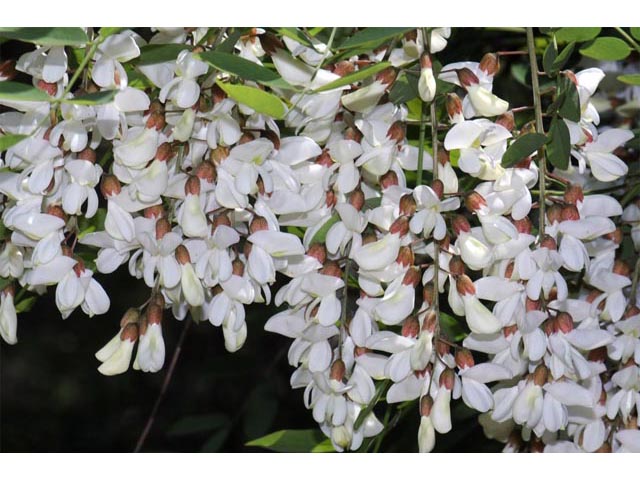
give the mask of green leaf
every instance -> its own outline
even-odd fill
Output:
[[[220,52],[233,53],[235,46],[240,38],[248,29],[234,28],[233,30],[223,42],[215,48],[215,51]]]
[[[452,316],[443,312],[440,312],[440,327],[445,334],[448,339],[457,342],[464,339],[467,335],[467,333],[462,326],[464,323],[464,321],[459,320]]]
[[[21,313],[30,311],[33,307],[37,301],[38,297],[36,296],[32,296],[24,299],[17,303],[15,307],[16,311],[16,313]]]
[[[407,75],[403,73],[398,76],[389,93],[389,99],[392,103],[397,104],[406,103],[417,98],[419,94],[417,86],[418,82],[418,77],[413,75]]]
[[[628,74],[624,75],[621,75],[617,77],[618,80],[624,83],[632,85],[640,85],[640,74]]]
[[[580,53],[585,56],[599,60],[608,60],[612,61],[625,59],[630,53],[631,49],[625,41],[615,37],[600,37],[585,45],[584,47],[580,49]]]
[[[61,102],[66,103],[80,105],[85,105],[89,106],[94,105],[101,105],[106,104],[112,101],[118,92],[118,90],[106,90],[104,91],[96,92],[84,95],[70,99],[65,99]]]
[[[0,30],[0,37],[42,45],[51,46],[80,45],[86,44],[89,40],[83,29],[76,27],[47,27],[29,28],[7,27],[2,27]]]
[[[371,413],[382,396],[386,391],[389,386],[390,382],[389,378],[385,380],[378,384],[375,394],[371,400],[363,410],[361,410],[359,414],[354,423],[354,430],[359,429],[366,419]]]
[[[288,27],[283,27],[276,29],[276,32],[282,36],[285,36],[296,41],[301,44],[307,47],[313,48],[312,44],[298,28]]]
[[[79,230],[78,238],[82,239],[86,235],[93,232],[98,231],[104,230],[104,225],[107,213],[107,209],[103,207],[100,207],[92,218],[87,218],[83,215],[78,217],[78,232]]]
[[[246,412],[244,416],[243,428],[244,432],[248,438],[254,438],[264,435],[271,427],[275,419],[278,408],[278,401],[273,384],[269,382],[264,382],[257,385],[253,390],[249,396]]]
[[[311,429],[307,430],[281,430],[251,441],[245,446],[260,447],[276,452],[305,453],[322,450],[325,443],[326,438],[318,429]]]
[[[597,37],[601,31],[601,27],[563,27],[556,31],[556,39],[560,42],[582,42],[591,40]]]
[[[201,452],[210,452],[208,453],[218,452],[224,444],[231,430],[231,425],[229,425],[219,430],[210,437],[201,448]]]
[[[14,279],[10,277],[4,278],[6,277],[0,277],[0,290],[2,290],[14,281]]]
[[[123,30],[123,27],[102,27],[99,32],[100,36],[103,38],[107,38],[107,37],[115,34]]]
[[[581,110],[579,96],[576,86],[570,79],[564,77],[558,80],[558,96],[559,104],[558,113],[564,118],[574,122],[579,122],[581,117]]]
[[[640,27],[630,27],[630,33],[633,38],[637,40],[640,40]]]
[[[502,167],[510,167],[539,149],[544,145],[547,139],[545,135],[537,133],[529,133],[520,137],[508,147],[502,158]]]
[[[385,41],[415,29],[415,27],[371,27],[357,32],[340,45],[339,49],[346,49],[363,46],[368,46],[377,47]]]
[[[163,63],[176,60],[180,52],[186,49],[186,46],[181,44],[151,44],[140,47],[140,55],[137,60],[137,65],[142,66]]]
[[[389,62],[380,62],[349,74],[335,80],[315,90],[315,92],[322,92],[331,90],[355,83],[374,75],[379,72],[385,69],[391,65]]]
[[[10,148],[26,138],[28,138],[28,135],[16,134],[6,134],[4,135],[0,135],[0,153]]]
[[[0,100],[21,101],[48,102],[54,100],[44,92],[30,85],[11,81],[0,82]]]
[[[219,81],[216,82],[225,93],[231,98],[251,108],[257,112],[265,114],[277,119],[282,119],[286,112],[285,106],[279,98],[272,94],[264,91],[257,88],[243,85],[236,85]]]
[[[228,424],[229,420],[227,416],[220,413],[216,413],[212,414],[194,415],[181,418],[167,429],[167,435],[174,436],[181,436],[212,431],[220,428]]]
[[[543,68],[546,73],[551,76],[552,74],[553,64],[558,55],[557,49],[554,43],[550,42],[544,52],[543,57]]]
[[[310,245],[317,243],[325,243],[327,234],[330,228],[336,223],[340,220],[340,216],[335,212],[322,226],[315,234],[312,238],[309,244]]]
[[[200,59],[210,64],[215,68],[239,77],[241,79],[253,81],[267,85],[287,87],[288,85],[277,73],[267,68],[233,54],[222,52],[210,51],[199,54]]]
[[[331,453],[335,452],[335,450],[329,438],[328,438],[323,441],[315,446],[311,451],[311,453]]]
[[[546,156],[550,163],[559,169],[566,170],[569,164],[571,146],[569,130],[565,122],[557,117],[554,117],[552,121],[548,134],[549,140],[546,146]]]
[[[575,42],[571,42],[566,46],[552,63],[551,71],[553,75],[562,70],[572,54],[575,48]]]

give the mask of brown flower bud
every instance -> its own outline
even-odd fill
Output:
[[[417,205],[415,200],[412,194],[409,193],[404,195],[400,198],[399,206],[400,214],[407,216],[412,216],[416,211]]]
[[[61,219],[66,223],[68,219],[68,217],[61,206],[59,205],[48,205],[46,213],[48,214],[56,217]]]
[[[345,76],[355,71],[355,66],[352,62],[347,60],[343,60],[333,65],[333,73],[341,77]]]
[[[160,306],[163,310],[165,306],[165,301],[163,295],[159,293],[155,293],[154,295],[153,293],[150,299],[150,304],[154,304]]]
[[[345,130],[344,134],[344,138],[347,140],[352,140],[358,143],[362,141],[363,136],[361,132],[353,127],[350,127]]]
[[[406,318],[402,324],[401,335],[408,338],[415,338],[419,335],[420,331],[420,325],[418,319],[413,315]]]
[[[453,93],[448,93],[446,99],[446,108],[449,118],[452,119],[462,114],[463,107],[462,106],[462,102],[460,98],[457,94]]]
[[[216,148],[211,150],[209,157],[210,162],[217,166],[221,164],[229,155],[229,147],[220,145]]]
[[[569,313],[562,312],[557,315],[556,320],[557,326],[559,331],[566,334],[573,330],[574,324],[572,317]]]
[[[153,205],[155,206],[151,206],[144,209],[144,217],[149,219],[160,218],[164,218],[166,217],[166,213],[163,206],[161,205]]]
[[[362,244],[363,246],[377,241],[378,240],[375,234],[371,232],[372,233],[367,233],[363,235],[362,242]]]
[[[562,207],[557,204],[552,204],[546,211],[547,220],[551,224],[555,223],[559,223],[562,219]]]
[[[245,265],[240,259],[236,258],[232,263],[232,274],[241,277],[244,275]]]
[[[514,168],[527,169],[529,169],[531,165],[532,160],[530,156],[526,157],[525,157],[519,161],[514,165]]]
[[[434,287],[432,284],[428,284],[423,287],[423,302],[430,306],[433,304],[435,298],[435,294]]]
[[[163,317],[163,308],[159,305],[155,303],[150,303],[147,309],[147,320],[150,325],[157,324],[161,324]]]
[[[95,150],[92,149],[88,147],[80,151],[77,155],[77,159],[82,160],[88,161],[92,163],[95,163],[97,158]]]
[[[506,267],[505,269],[505,273],[504,274],[505,278],[510,279],[513,275],[515,268],[515,263],[512,261],[510,261]]]
[[[444,357],[450,353],[450,345],[439,339],[437,339],[435,343],[435,349],[439,357]]]
[[[438,323],[436,312],[433,310],[429,310],[426,314],[424,318],[422,327],[422,331],[428,332],[432,334],[435,333]]]
[[[612,268],[613,273],[617,274],[622,276],[629,277],[631,276],[632,270],[631,266],[626,263],[625,261],[621,260],[616,260],[614,263],[613,270]]]
[[[134,308],[129,308],[125,313],[121,319],[120,324],[120,328],[125,328],[127,325],[134,324],[134,325],[138,323],[140,319],[140,313],[138,309]]]
[[[513,335],[518,331],[517,325],[510,325],[512,326],[507,326],[503,328],[503,336],[506,338],[508,338]]]
[[[607,350],[605,346],[594,349],[588,352],[587,359],[592,362],[605,363],[607,359]]]
[[[455,372],[450,368],[446,368],[441,374],[439,380],[439,386],[447,389],[448,390],[452,390],[454,386],[455,380]]]
[[[164,129],[166,125],[166,121],[164,113],[156,111],[150,113],[149,117],[148,117],[145,125],[147,129],[154,129],[160,131]]]
[[[500,63],[499,58],[496,54],[492,53],[486,53],[482,58],[479,65],[479,69],[490,75],[494,75],[498,73],[500,69]]]
[[[392,234],[398,233],[401,237],[407,234],[409,230],[409,219],[405,216],[401,216],[393,222],[388,231]]]
[[[464,202],[467,209],[472,212],[477,212],[483,209],[487,206],[487,203],[483,196],[477,192],[474,191],[466,195]]]
[[[479,80],[477,76],[469,69],[465,67],[465,68],[455,70],[461,85],[465,88],[474,85],[479,84]]]
[[[634,305],[630,305],[625,312],[624,316],[625,320],[633,316],[640,314],[640,308]]]
[[[612,448],[610,443],[606,441],[605,441],[598,449],[593,452],[596,453],[612,453]]]
[[[132,342],[138,341],[139,333],[138,325],[130,323],[125,326],[122,331],[120,337],[122,341],[128,340]]]
[[[568,184],[564,194],[564,198],[565,202],[571,204],[575,205],[579,202],[584,202],[584,195],[583,190],[581,186],[577,184]]]
[[[342,382],[346,372],[346,368],[345,364],[341,359],[337,359],[332,363],[330,370],[330,379],[335,381]]]
[[[73,258],[78,262],[74,265],[73,269],[76,274],[76,275],[79,279],[85,271],[85,267],[84,262],[81,257],[75,257],[77,258]]]
[[[395,68],[390,67],[383,70],[376,75],[375,79],[380,81],[384,84],[388,86],[392,85],[395,81],[397,74]]]
[[[475,365],[474,359],[471,351],[465,348],[462,348],[457,351],[455,355],[455,361],[457,366],[461,369],[472,367]]]
[[[169,221],[165,218],[160,218],[156,221],[155,230],[155,235],[157,240],[162,239],[167,233],[171,232],[171,225]]]
[[[240,145],[248,143],[255,140],[255,137],[249,132],[244,131],[246,132],[243,132],[238,142],[238,145]]]
[[[618,226],[614,231],[604,235],[602,237],[613,242],[618,245],[620,245],[624,239],[624,235],[622,229]]]
[[[214,183],[217,177],[217,173],[216,168],[213,164],[207,161],[204,161],[197,166],[195,170],[195,175],[199,178],[209,183]]]
[[[316,158],[315,163],[323,166],[329,168],[334,164],[333,160],[328,150],[324,149],[320,155]]]
[[[268,32],[259,35],[261,45],[264,51],[269,55],[273,55],[279,49],[286,49],[283,43],[275,34]]]
[[[433,400],[430,396],[426,395],[428,396],[423,396],[420,401],[420,415],[424,417],[428,417],[430,415],[433,405]]]
[[[116,176],[112,175],[103,175],[100,187],[102,195],[106,198],[111,196],[118,195],[121,191],[121,186],[120,182]]]
[[[506,129],[511,132],[515,127],[515,120],[513,112],[509,110],[497,118],[495,123],[502,126]]]
[[[264,217],[255,215],[251,222],[249,228],[250,233],[254,233],[258,231],[262,231],[270,229],[267,221]]]
[[[409,266],[414,264],[415,260],[415,256],[413,251],[410,246],[401,246],[397,255],[396,260],[397,263],[403,266]]]
[[[246,258],[247,258],[250,256],[252,249],[252,244],[249,242],[244,243],[243,252]]]
[[[349,202],[357,211],[361,211],[365,203],[365,197],[363,192],[359,187],[352,191],[349,195]]]
[[[456,281],[456,287],[458,292],[461,296],[468,295],[476,295],[476,290],[471,278],[464,274],[460,275]]]
[[[333,276],[337,278],[342,278],[343,274],[342,270],[337,262],[329,260],[324,263],[323,267],[320,271],[320,273],[326,275]]]
[[[535,300],[531,299],[528,297],[526,297],[525,302],[525,308],[526,312],[535,311],[540,310],[541,305],[540,300]]]
[[[0,65],[0,77],[5,81],[9,81],[14,79],[16,75],[15,64],[15,60],[4,60]]]
[[[396,144],[402,143],[406,137],[406,133],[404,123],[400,121],[395,121],[389,128],[387,133],[387,137],[392,140],[396,142]]]
[[[531,234],[533,226],[531,221],[528,216],[518,220],[512,219],[512,224],[517,228],[518,233],[525,234]]]
[[[420,270],[416,267],[412,267],[407,270],[402,281],[403,285],[409,285],[415,288],[419,284],[421,277]]]
[[[438,149],[437,156],[437,161],[443,166],[445,166],[450,160],[450,156],[449,152],[444,149]]]
[[[316,259],[320,264],[324,264],[326,260],[327,255],[327,251],[325,245],[318,243],[313,243],[309,248],[306,254]]]
[[[48,95],[52,97],[54,97],[57,93],[57,84],[55,83],[48,83],[41,79],[37,83],[36,87],[40,90],[44,92]]]
[[[439,199],[442,199],[444,194],[444,186],[443,182],[439,179],[434,179],[436,180],[433,180],[431,188]]]
[[[580,213],[575,205],[569,204],[571,205],[566,205],[562,207],[561,214],[561,221],[573,221],[580,220]]]
[[[199,195],[201,190],[200,179],[196,176],[189,176],[185,184],[184,191],[185,189],[185,195]]]
[[[461,257],[456,255],[452,257],[449,263],[449,271],[452,275],[456,276],[465,275],[465,267],[464,263],[461,258]]]
[[[191,261],[190,255],[187,249],[184,245],[180,245],[176,248],[175,253],[176,260],[182,265],[185,265],[192,262]]]
[[[471,232],[471,227],[469,221],[464,216],[460,215],[456,215],[452,221],[452,227],[455,233],[455,234],[459,236],[461,232]]]
[[[535,385],[542,386],[546,384],[549,375],[549,371],[547,367],[543,364],[539,364],[534,371],[532,375],[532,380]]]
[[[550,250],[557,250],[557,244],[554,238],[548,235],[545,235],[540,242],[540,247],[542,248],[546,248]]]
[[[565,70],[560,73],[570,80],[577,86],[578,86],[578,81],[576,76],[573,72],[569,70]]]
[[[217,104],[221,102],[228,97],[227,96],[227,95],[218,84],[214,84],[211,89],[211,96],[214,103],[215,104]]]
[[[397,186],[399,183],[397,175],[395,171],[391,170],[386,173],[380,177],[380,184],[383,190],[384,190],[392,186]]]

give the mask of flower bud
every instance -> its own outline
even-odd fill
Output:
[[[462,108],[462,102],[460,98],[457,94],[453,93],[448,93],[446,99],[446,109],[450,120],[453,121],[462,115],[463,106]]]
[[[383,190],[384,190],[390,187],[399,185],[398,177],[395,171],[390,170],[380,177],[380,184]]]
[[[246,132],[243,132],[240,138],[237,143],[239,145],[245,144],[251,142],[255,140],[255,137],[249,132],[244,131]]]
[[[361,211],[365,203],[365,197],[363,191],[359,187],[350,193],[349,198],[349,204],[353,206],[357,211]]]
[[[616,260],[614,263],[613,270],[612,268],[613,273],[623,276],[627,277],[631,277],[632,271],[631,267],[625,261],[621,260]]]
[[[433,405],[433,400],[430,396],[426,395],[421,398],[420,403],[420,415],[424,417],[428,417],[430,415]]]
[[[558,330],[566,334],[573,330],[574,324],[572,317],[569,313],[562,312],[557,315],[556,320]]]
[[[244,264],[240,259],[236,258],[232,263],[232,274],[241,277],[244,275],[245,266]]]
[[[324,263],[323,267],[320,271],[320,273],[326,275],[333,276],[337,278],[342,278],[343,274],[342,270],[337,262],[329,260]]]
[[[209,157],[210,162],[217,166],[221,164],[229,155],[229,147],[225,146],[218,145],[217,148],[211,150]]]
[[[252,234],[259,231],[264,231],[269,229],[268,221],[264,217],[255,215],[251,222],[249,228],[250,233]]]
[[[587,357],[588,361],[592,362],[605,363],[608,356],[606,346],[604,346],[588,351]],[[605,396],[606,399],[606,393]]]
[[[112,175],[103,175],[100,188],[101,188],[101,192],[104,197],[107,198],[111,196],[118,195],[121,191],[121,186],[120,182],[116,176]]]
[[[544,235],[544,236],[540,242],[540,247],[542,248],[546,248],[550,250],[557,250],[557,244],[554,238],[548,235]]]
[[[440,179],[437,179],[433,180],[431,188],[439,199],[442,199],[444,194],[444,184]]]
[[[513,112],[510,110],[499,116],[495,122],[497,124],[502,126],[506,129],[511,132],[515,127],[515,120]]]
[[[415,256],[413,250],[408,246],[401,246],[398,253],[396,260],[397,263],[403,266],[409,266],[414,264],[415,260]]]
[[[479,69],[490,75],[494,75],[498,73],[500,69],[500,63],[499,58],[496,54],[492,53],[486,53],[482,58],[479,65]]]
[[[120,323],[120,327],[124,329],[127,325],[132,324],[134,325],[138,323],[140,319],[140,311],[136,308],[129,308],[125,313],[121,319]]]
[[[176,248],[175,253],[175,257],[178,262],[182,265],[185,265],[192,262],[191,261],[190,255],[187,249],[184,245],[180,245]]]
[[[392,234],[398,233],[401,237],[407,234],[409,230],[409,219],[405,216],[401,216],[393,222],[388,231]]]
[[[144,218],[151,219],[164,218],[166,217],[166,213],[162,205],[154,205],[144,209]]]
[[[134,342],[138,340],[139,335],[138,324],[128,323],[123,329],[120,337],[122,341],[127,340]]]
[[[572,205],[566,205],[562,207],[561,214],[561,221],[575,221],[580,220],[580,214],[576,206],[571,204]]]
[[[422,327],[422,331],[428,332],[432,334],[434,333],[438,325],[438,319],[435,310],[429,310],[426,314],[424,318]]]
[[[44,92],[48,95],[52,97],[54,97],[57,93],[57,84],[55,83],[50,83],[43,81],[45,80],[40,79],[37,83],[36,87],[40,90]]]
[[[333,160],[328,150],[324,149],[320,155],[316,158],[315,163],[323,166],[329,168],[334,164]]]
[[[218,84],[214,84],[211,89],[211,96],[214,103],[215,104],[217,104],[221,102],[228,97],[227,96],[227,95]]]
[[[418,319],[413,315],[406,318],[402,324],[401,335],[408,338],[415,338],[419,335],[420,331],[420,325]]]
[[[435,343],[435,348],[437,353],[439,357],[444,357],[450,353],[450,346],[446,343],[445,342],[438,339]]]
[[[450,160],[450,155],[448,151],[444,149],[438,149],[437,155],[437,159],[439,163],[443,166],[445,166]]]
[[[162,239],[167,233],[171,232],[171,225],[169,221],[165,218],[160,218],[156,221],[155,230],[155,235],[157,240]]]
[[[415,288],[421,280],[420,270],[416,267],[411,267],[406,272],[402,282],[403,285],[409,285]]]
[[[397,75],[396,68],[390,67],[383,70],[376,75],[375,79],[388,86],[394,83]]]
[[[309,248],[306,254],[316,259],[320,264],[324,264],[326,260],[327,255],[327,251],[325,245],[318,243],[313,243]]]
[[[406,135],[404,123],[400,121],[395,121],[389,128],[387,132],[387,136],[390,140],[395,141],[396,144],[402,143],[406,139]]]
[[[347,60],[343,60],[334,64],[332,69],[333,73],[341,77],[343,77],[355,71],[355,66],[352,62]]]
[[[507,326],[502,329],[503,334],[504,338],[508,338],[513,335],[518,331],[517,325],[510,325],[512,326]]]
[[[411,216],[416,212],[417,205],[415,200],[412,194],[409,193],[404,195],[400,198],[399,207],[400,215]]]
[[[15,64],[15,60],[6,60],[0,63],[0,77],[1,81],[9,81],[14,79],[16,75]]]
[[[80,151],[77,155],[77,159],[82,160],[88,161],[92,163],[95,163],[97,158],[95,150],[92,149],[88,147]]]
[[[458,368],[463,369],[475,366],[475,363],[471,351],[465,348],[462,348],[457,351],[455,355],[455,361]]]
[[[510,261],[506,267],[505,270],[504,277],[510,280],[513,275],[515,268],[515,263],[512,261]]]
[[[566,188],[564,195],[565,202],[571,204],[575,205],[579,202],[584,202],[584,195],[583,190],[581,186],[577,184],[569,184]]]
[[[158,324],[162,324],[163,314],[163,308],[159,305],[151,302],[147,308],[147,319],[149,325]]]
[[[78,262],[74,265],[73,269],[76,274],[77,277],[80,278],[84,272],[85,268],[84,261],[79,257],[76,258],[73,258]]]
[[[47,207],[47,209],[46,214],[51,215],[61,219],[62,220],[66,223],[68,219],[68,217],[61,206],[52,204]]]
[[[332,363],[330,370],[330,379],[335,381],[342,382],[346,372],[346,368],[345,364],[341,359],[337,359]]]
[[[562,207],[557,204],[553,204],[546,210],[546,214],[549,224],[558,223],[562,220]]]
[[[535,300],[531,299],[528,297],[526,297],[525,302],[525,311],[527,312],[540,310],[541,304],[539,300]]]
[[[164,162],[165,161],[169,161],[174,155],[175,157],[175,152],[172,145],[167,142],[165,142],[158,146],[155,157],[156,160]]]
[[[544,386],[547,382],[548,377],[549,375],[549,371],[547,367],[543,364],[539,364],[534,371],[532,375],[532,380],[534,384],[540,386]]]
[[[456,288],[458,292],[461,296],[468,295],[475,295],[476,291],[475,286],[470,278],[466,274],[461,274],[456,281]]]
[[[264,51],[269,55],[275,54],[278,49],[282,50],[286,49],[283,43],[275,34],[268,32],[259,35],[261,45]]]
[[[452,390],[454,386],[455,380],[455,372],[450,368],[446,368],[441,374],[439,380],[439,386],[447,389],[448,390]]]
[[[472,212],[477,212],[483,210],[487,205],[487,203],[483,196],[475,191],[468,194],[465,198],[465,205],[468,210]]]
[[[184,191],[185,189],[185,195],[199,195],[201,190],[200,181],[199,177],[193,176],[189,176],[185,184]]]
[[[353,127],[350,127],[345,130],[344,134],[344,138],[347,140],[352,140],[358,143],[362,141],[363,136],[361,132]]]
[[[471,232],[471,227],[469,221],[464,216],[460,215],[456,215],[452,221],[452,227],[455,233],[459,236],[461,232]]]
[[[622,229],[618,226],[614,231],[604,235],[602,237],[613,242],[618,245],[620,245],[624,239],[624,235]]]
[[[465,67],[465,68],[455,70],[460,82],[463,87],[468,87],[472,85],[479,84],[479,80],[477,76],[469,69]]]
[[[455,255],[451,257],[449,264],[449,271],[452,275],[456,276],[465,275],[465,266],[460,256]]]
[[[148,129],[154,129],[158,131],[162,131],[166,125],[166,121],[164,113],[156,111],[153,112],[148,116],[145,127]]]
[[[518,220],[512,219],[512,222],[519,234],[531,234],[533,226],[531,221],[528,216]]]

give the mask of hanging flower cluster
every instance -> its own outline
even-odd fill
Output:
[[[640,251],[640,203],[625,193],[624,183],[637,152],[624,147],[633,137],[633,118],[611,114],[614,102],[595,93],[605,74],[599,67],[563,71],[556,49],[552,70],[546,69],[549,104],[544,120],[531,30],[528,52],[534,65],[532,106],[513,107],[493,90],[504,53],[443,65],[436,59],[452,35],[449,28],[403,29],[392,42],[350,39],[353,52],[334,46],[334,31],[326,40],[259,29],[156,29],[146,40],[133,30],[81,30],[83,37],[63,47],[55,40],[1,65],[0,116],[2,220],[0,334],[9,345],[18,341],[18,313],[51,287],[63,319],[80,307],[88,316],[106,314],[111,300],[94,275],[112,273],[122,266],[149,288],[149,301],[125,312],[113,338],[96,355],[102,375],[117,375],[131,368],[157,373],[166,360],[162,326],[167,316],[221,326],[227,351],[236,352],[247,340],[246,313],[252,304],[275,304],[281,311],[266,321],[264,329],[290,338],[291,388],[304,390],[303,402],[337,451],[366,449],[372,438],[387,432],[376,405],[382,401],[418,410],[417,441],[420,452],[432,451],[437,436],[452,430],[451,405],[457,399],[478,412],[486,435],[505,443],[505,451],[640,451],[640,303],[637,298],[639,268],[621,257],[624,243]],[[623,92],[627,102],[640,100],[637,87]],[[615,127],[601,125],[599,111],[605,111]]]

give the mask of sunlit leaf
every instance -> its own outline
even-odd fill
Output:
[[[245,444],[246,446],[259,447],[278,452],[301,453],[324,451],[333,451],[333,449],[329,450],[325,442],[326,438],[318,429],[310,429],[308,430],[281,430],[251,441]]]
[[[63,46],[67,45],[72,46],[82,45],[86,44],[89,40],[84,30],[77,27],[31,27],[27,28],[11,27],[2,27],[0,30],[0,37],[32,43],[40,45],[53,46]]]
[[[11,81],[0,82],[0,100],[19,101],[47,102],[53,100],[46,93],[30,85]]]
[[[599,60],[607,60],[612,61],[625,59],[630,54],[631,50],[630,46],[624,41],[615,37],[600,37],[590,42],[580,49],[580,53],[585,56]]]
[[[370,27],[359,31],[346,40],[340,45],[340,49],[346,49],[353,48],[365,45],[369,46],[370,45],[377,46],[386,41],[396,36],[401,35],[415,29],[415,27]]]
[[[529,156],[543,146],[547,139],[545,135],[537,133],[528,133],[515,140],[508,148],[502,158],[502,163],[503,167],[509,167],[517,163],[523,159]]]
[[[118,92],[118,90],[106,90],[104,91],[96,92],[84,95],[70,99],[64,99],[63,102],[71,104],[91,106],[92,105],[101,105],[106,104],[112,101]]]
[[[210,64],[215,68],[236,76],[244,80],[248,80],[272,86],[279,86],[288,87],[287,83],[275,72],[267,68],[233,54],[222,52],[210,51],[199,54],[200,59]]]
[[[28,138],[28,135],[16,134],[6,134],[4,135],[0,135],[0,152],[4,151],[10,148],[26,138]]]
[[[315,90],[317,92],[327,91],[331,90],[355,83],[370,77],[392,65],[388,62],[380,62],[351,73],[333,81]]]
[[[631,85],[640,85],[640,74],[628,74],[624,75],[621,75],[617,77],[618,80],[624,83]]]
[[[140,47],[140,55],[137,60],[137,65],[142,66],[163,63],[176,60],[180,52],[188,48],[182,44],[151,44]]]
[[[555,34],[557,41],[562,42],[582,42],[591,40],[597,37],[601,31],[601,27],[564,27],[557,30]]]
[[[257,88],[243,85],[235,85],[218,81],[217,83],[220,87],[230,98],[251,108],[257,112],[265,114],[277,119],[282,119],[286,112],[285,106],[279,98],[272,94],[264,91]]]

